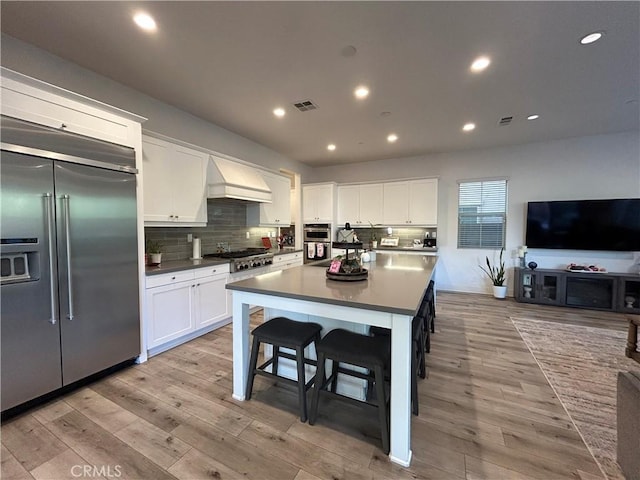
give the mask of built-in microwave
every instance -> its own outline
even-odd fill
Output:
[[[332,242],[331,233],[331,224],[305,224],[303,230],[303,242]]]

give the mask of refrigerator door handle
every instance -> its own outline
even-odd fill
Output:
[[[73,306],[73,291],[72,282],[71,259],[70,232],[70,195],[63,195],[61,197],[64,209],[64,224],[66,248],[67,270],[68,307],[68,312],[67,317],[70,321],[74,319]]]
[[[45,210],[47,227],[48,243],[50,282],[50,299],[51,317],[48,321],[53,325],[57,324],[57,291],[55,269],[55,253],[53,241],[54,237],[53,225],[54,197],[52,193],[48,192],[43,195],[45,202]]]

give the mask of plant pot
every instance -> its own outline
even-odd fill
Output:
[[[159,265],[161,262],[162,253],[151,253],[153,254],[149,254],[150,260],[150,264],[153,265]]]
[[[378,244],[377,240],[373,241],[371,243],[373,249],[377,248]]]
[[[507,288],[508,287],[504,285],[502,286],[495,286],[494,284],[493,289],[493,293],[494,297],[500,299],[504,299],[506,296]]]

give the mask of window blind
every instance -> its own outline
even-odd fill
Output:
[[[507,190],[507,180],[488,180],[486,181],[478,181],[460,182],[459,187],[458,214],[458,248],[500,248],[504,247],[506,220]]]

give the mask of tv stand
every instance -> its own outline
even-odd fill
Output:
[[[640,314],[640,275],[617,273],[608,273],[543,269],[532,269],[516,267],[515,272],[515,285],[514,296],[517,301],[522,302],[611,311]]]

